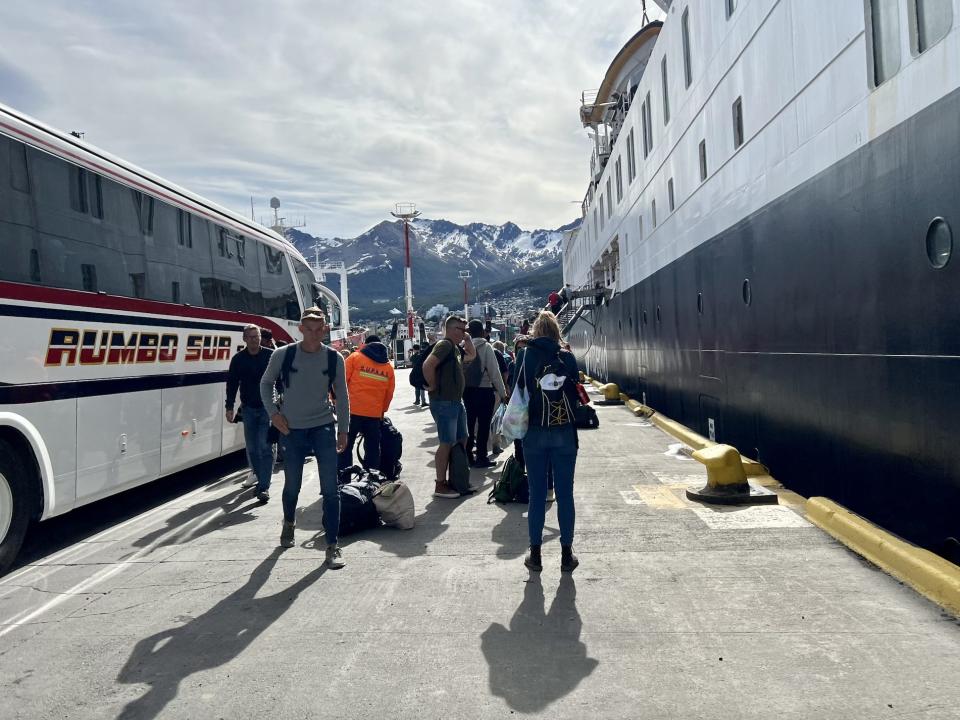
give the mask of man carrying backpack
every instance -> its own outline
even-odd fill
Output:
[[[392,400],[395,387],[394,367],[388,361],[387,350],[377,335],[370,335],[358,352],[353,353],[344,361],[346,382],[349,395],[350,419],[347,446],[338,456],[338,465],[341,470],[353,465],[353,447],[358,434],[362,434],[364,451],[363,466],[368,469],[380,469],[380,450],[381,422]]]
[[[465,387],[463,397],[466,410],[468,435],[467,447],[468,455],[475,451],[473,466],[479,468],[489,468],[495,464],[488,458],[487,449],[491,421],[497,401],[507,402],[508,397],[496,356],[492,346],[485,340],[483,322],[473,319],[468,325],[468,331],[476,350],[476,358],[464,364]]]
[[[415,388],[415,406],[427,406],[426,384],[422,369],[424,360],[432,348],[428,346],[422,350],[419,345],[414,345],[412,349],[410,358],[411,368],[409,379],[410,384]]]
[[[284,517],[280,541],[282,547],[293,547],[296,507],[301,486],[304,458],[312,453],[316,456],[318,473],[323,499],[323,520],[326,543],[326,564],[332,569],[342,568],[345,564],[338,544],[340,503],[337,480],[337,454],[346,448],[350,416],[349,399],[345,378],[343,357],[322,342],[328,330],[324,311],[314,306],[303,311],[299,328],[304,339],[274,352],[260,382],[261,399],[281,437],[284,453],[285,482],[282,499]],[[283,387],[282,409],[277,404],[274,385],[279,378]],[[335,411],[330,399],[332,394],[335,401]]]
[[[470,337],[466,333],[465,319],[452,314],[445,320],[445,337],[435,344],[430,354],[423,362],[423,373],[430,396],[430,410],[437,425],[439,442],[435,457],[436,475],[435,498],[457,498],[461,495],[447,483],[447,471],[453,445],[459,443],[465,446],[467,439],[466,412],[462,402],[464,387],[463,361],[472,361],[476,356],[476,351]],[[464,355],[461,359],[461,346]]]

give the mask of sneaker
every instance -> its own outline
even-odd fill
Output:
[[[529,569],[537,572],[542,571],[541,546],[530,546],[529,550],[524,559],[524,565]]]
[[[572,572],[579,564],[579,560],[572,552],[572,548],[569,546],[562,546],[561,569],[562,572]]]
[[[504,449],[496,445],[494,445],[491,451],[493,455],[498,455],[502,453]]]
[[[548,488],[546,494],[546,502],[555,502],[555,490],[552,488]]]
[[[257,485],[258,481],[255,475],[251,472],[247,477],[241,484],[241,488],[248,488],[253,487]]]
[[[256,496],[257,500],[262,503],[266,503],[270,500],[269,490],[263,490],[257,492]]]
[[[460,494],[452,488],[446,483],[436,483],[434,493],[433,491],[433,496],[438,498],[453,499],[459,498]]]
[[[325,557],[325,561],[328,567],[332,569],[339,569],[344,568],[345,564],[340,547],[337,544],[327,545]]]
[[[284,521],[282,526],[282,530],[280,540],[281,547],[288,548],[293,547],[295,543],[294,535],[295,523]]]
[[[483,469],[493,467],[497,464],[488,458],[483,458],[479,459],[473,463],[473,467],[476,468]]]

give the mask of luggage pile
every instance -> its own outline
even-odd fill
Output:
[[[415,508],[413,496],[409,487],[397,478],[401,472],[402,436],[388,418],[383,418],[381,425],[381,460],[378,468],[368,470],[359,465],[353,465],[338,472],[338,482],[341,509],[339,532],[341,536],[384,525],[404,529],[413,529],[415,522]]]
[[[378,470],[367,470],[357,464],[339,471],[338,486],[340,498],[340,521],[339,532],[342,536],[385,525],[402,529],[413,529],[415,522],[415,507],[412,492],[406,484],[399,480],[389,480]]]

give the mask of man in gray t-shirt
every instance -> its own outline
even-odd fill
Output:
[[[299,328],[304,338],[301,342],[283,347],[272,355],[260,383],[261,398],[274,426],[280,432],[284,455],[285,482],[282,498],[284,518],[280,543],[285,548],[294,546],[295,513],[301,485],[304,459],[311,453],[316,456],[323,501],[323,521],[327,545],[326,561],[329,568],[338,569],[345,565],[338,543],[340,505],[337,478],[337,453],[346,448],[350,414],[343,359],[337,352],[323,343],[327,329],[325,313],[319,308],[311,307],[303,312]],[[277,378],[289,383],[284,389],[282,407],[278,406],[275,390]],[[296,353],[287,379],[282,378],[285,357],[291,352]],[[330,400],[331,390],[335,400],[335,409]],[[334,378],[331,389],[330,377]]]

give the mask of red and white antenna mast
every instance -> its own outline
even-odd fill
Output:
[[[405,289],[408,335],[411,339],[415,338],[414,329],[414,318],[411,271],[411,262],[409,232],[409,222],[420,214],[414,203],[397,203],[391,215],[403,221],[405,252]]]

